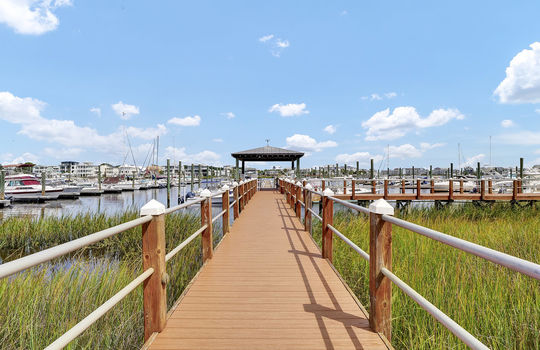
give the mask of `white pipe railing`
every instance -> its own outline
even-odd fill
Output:
[[[394,217],[390,215],[381,215],[383,220],[461,250],[497,264],[507,267],[536,279],[540,281],[540,265],[470,242],[415,224]],[[391,271],[383,267],[380,271],[403,291],[449,330],[471,348],[482,350],[489,349],[487,347],[453,320],[391,272]],[[365,260],[369,261],[369,255],[334,227],[327,223],[327,227],[347,244],[362,256]],[[350,203],[346,201],[329,196],[328,198],[333,201],[366,214],[370,214],[372,212],[367,208]],[[314,216],[322,220],[311,208],[307,208]],[[301,186],[302,189],[317,193],[311,189]]]
[[[484,259],[522,273],[540,281],[540,265],[534,263],[526,260],[515,257],[477,244],[455,237],[400,219],[387,215],[382,215],[383,220],[427,237]]]
[[[0,279],[21,271],[33,266],[49,261],[53,259],[67,254],[76,250],[110,237],[140,225],[151,221],[153,216],[144,216],[116,226],[82,237],[36,253],[0,265]]]
[[[74,339],[93,324],[113,307],[154,273],[154,268],[149,268],[104,303],[82,320],[44,349],[47,350],[55,350],[64,348],[66,346]]]
[[[167,262],[179,252],[188,244],[195,238],[203,232],[208,226],[209,225],[205,224],[198,230],[189,237],[184,241],[168,253],[166,254],[165,261]]]
[[[328,223],[327,227],[332,231],[339,237],[347,244],[357,252],[367,261],[369,261],[369,254],[368,254],[349,239],[345,236],[338,230],[334,227]]]
[[[390,271],[383,267],[380,271],[405,293],[425,310],[429,313],[443,325],[472,349],[489,350],[489,348],[482,343],[448,316],[409,286]]]

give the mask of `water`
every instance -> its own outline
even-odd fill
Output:
[[[161,188],[155,189],[128,191],[115,194],[103,194],[100,196],[82,196],[75,200],[56,200],[38,204],[17,203],[5,208],[0,209],[0,220],[4,218],[16,216],[21,217],[40,218],[50,216],[61,217],[59,216],[75,215],[81,213],[105,213],[110,215],[123,212],[130,209],[138,210],[144,205],[153,199],[167,205],[167,188]],[[171,188],[171,206],[177,205],[178,191],[178,186]],[[212,209],[214,215],[218,214],[221,210],[221,205],[214,205]],[[190,190],[190,186],[181,188],[181,195]],[[199,209],[200,205],[196,204],[191,207],[194,211]],[[197,190],[197,184],[193,188]]]

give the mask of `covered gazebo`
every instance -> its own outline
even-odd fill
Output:
[[[295,160],[296,162],[296,168],[300,169],[300,159],[304,154],[304,153],[286,149],[274,147],[268,145],[266,146],[252,149],[233,153],[231,154],[236,160],[236,167],[238,170],[239,161],[242,161],[242,170],[241,174],[245,175],[245,161],[266,161],[270,162],[287,161],[291,161],[291,165],[292,169],[295,169]]]

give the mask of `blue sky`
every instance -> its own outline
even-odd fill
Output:
[[[231,152],[262,146],[268,138],[271,145],[305,151],[302,166],[311,166],[360,161],[366,167],[372,157],[384,168],[389,147],[390,167],[461,164],[489,164],[489,139],[492,135],[492,164],[515,167],[523,156],[529,165],[540,163],[540,31],[540,2],[426,2],[288,1],[261,2],[159,1],[0,0],[0,163],[28,161],[52,165],[64,160],[122,163],[127,149],[124,135],[128,133],[138,164],[144,161],[155,135],[160,135],[160,164],[167,158],[210,164],[232,164]],[[463,156],[458,161],[458,142]]]

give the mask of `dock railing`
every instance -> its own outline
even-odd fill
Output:
[[[170,277],[167,273],[166,263],[192,241],[200,235],[202,239],[202,249],[203,263],[213,257],[212,224],[221,217],[223,222],[223,235],[229,232],[229,214],[232,206],[235,220],[257,190],[257,179],[233,183],[235,197],[233,202],[229,204],[229,187],[225,186],[217,193],[213,194],[207,189],[202,191],[201,197],[173,207],[167,208],[157,200],[152,200],[142,207],[140,211],[141,217],[119,225],[82,237],[0,265],[0,278],[5,278],[29,268],[46,262],[136,227],[141,226],[142,230],[142,252],[143,272],[131,282],[95,310],[53,342],[46,349],[61,349],[66,346],[140,285],[143,284],[144,338],[146,342],[155,333],[160,332],[164,329],[167,321],[167,304],[166,287]],[[192,206],[200,203],[201,227],[167,254],[165,245],[165,221],[167,215]],[[212,197],[222,196],[222,211],[212,218]]]
[[[540,281],[540,265],[526,260],[522,259],[458,238],[394,217],[394,208],[383,199],[376,200],[366,208],[335,197],[333,191],[327,188],[323,191],[315,191],[312,186],[305,181],[301,183],[288,179],[279,179],[280,192],[285,195],[287,201],[296,212],[297,217],[301,218],[301,206],[304,206],[304,223],[306,231],[312,232],[312,217],[316,218],[322,222],[322,256],[333,263],[333,237],[334,233],[369,263],[369,289],[370,303],[369,322],[372,329],[382,334],[390,341],[391,337],[391,309],[392,305],[391,283],[393,283],[451,332],[472,349],[489,349],[485,345],[403,281],[392,273],[392,225],[398,226],[494,263],[529,276]],[[333,226],[334,202],[365,214],[369,217],[370,228],[369,237],[369,254],[363,250]],[[312,209],[312,194],[321,196],[322,217],[315,213]]]
[[[515,202],[520,201],[531,201],[540,200],[540,185],[529,179],[524,180],[519,178],[511,180],[497,179],[470,179],[456,178],[436,180],[432,178],[373,179],[332,179],[323,178],[309,180],[315,184],[315,190],[322,192],[329,187],[335,193],[335,197],[340,199],[361,200],[372,200],[382,198],[389,200],[400,200],[404,201],[421,200],[453,201],[458,200],[491,201],[503,200]]]

